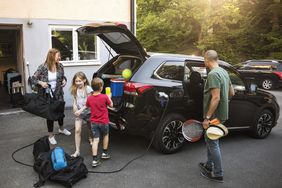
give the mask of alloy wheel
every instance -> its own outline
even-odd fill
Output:
[[[169,122],[165,127],[163,132],[162,141],[167,150],[174,150],[180,148],[184,141],[184,138],[182,132],[182,128],[183,122],[178,120],[174,120],[174,121]]]
[[[273,85],[272,81],[268,79],[267,79],[263,81],[262,84],[262,88],[268,90],[272,89]]]
[[[273,120],[271,115],[267,113],[263,113],[259,118],[257,124],[258,122],[257,127],[257,133],[260,137],[264,137],[268,135],[270,132],[272,128]]]

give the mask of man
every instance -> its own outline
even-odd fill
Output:
[[[228,119],[228,109],[229,97],[231,97],[235,94],[228,74],[223,68],[219,67],[218,60],[218,56],[216,51],[212,50],[208,50],[204,56],[205,61],[205,65],[209,72],[205,83],[204,90],[203,113],[204,116],[203,127],[205,129],[209,128],[209,123],[211,119],[218,118],[222,124]],[[207,148],[207,163],[200,163],[199,165],[202,170],[201,175],[206,178],[210,180],[219,182],[223,182],[223,172],[221,158],[221,154],[219,144],[219,140],[211,140],[205,134],[205,140]]]

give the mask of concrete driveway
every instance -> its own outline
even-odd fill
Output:
[[[77,183],[74,187],[89,188],[89,187],[104,188],[138,188],[149,187],[160,188],[214,187],[282,187],[282,162],[281,158],[282,154],[282,121],[280,117],[278,124],[267,139],[262,140],[254,139],[241,132],[236,132],[232,133],[221,141],[222,150],[225,175],[223,184],[211,182],[201,177],[198,163],[205,160],[206,151],[203,140],[192,144],[188,142],[181,151],[175,154],[168,155],[164,155],[157,152],[151,147],[145,156],[133,162],[122,171],[117,173],[109,174],[89,174],[87,178]],[[16,113],[16,114],[0,116],[0,125],[1,129],[0,136],[0,187],[4,188],[25,187],[30,188],[39,178],[32,168],[20,165],[12,160],[11,156],[12,152],[19,148],[28,144],[32,143],[42,136],[46,134],[47,129],[45,120],[26,113]],[[112,131],[110,137],[110,152],[112,156],[110,160],[102,162],[102,165],[94,169],[90,168],[92,159],[88,142],[86,129],[84,127],[82,135],[82,144],[81,155],[85,157],[85,163],[90,170],[101,171],[112,171],[120,168],[133,158],[144,153],[149,141],[141,137],[130,136]],[[60,146],[64,147],[67,153],[71,154],[74,150],[74,136],[65,136],[59,135],[56,137]],[[29,147],[20,151],[15,155],[16,159],[29,164],[33,164],[32,147]],[[66,110],[65,127],[69,129],[73,128],[73,118],[70,110]],[[280,103],[280,108],[282,103],[282,91],[275,91],[274,93],[277,97]],[[55,183],[47,182],[44,187],[63,187]],[[59,127],[55,124],[55,131]]]

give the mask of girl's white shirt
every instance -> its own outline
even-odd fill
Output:
[[[86,105],[87,98],[89,94],[93,91],[91,87],[90,86],[86,86],[86,88],[84,87],[80,89],[78,87],[77,92],[77,94],[75,99],[73,100],[76,100],[77,108],[80,109],[84,106]]]

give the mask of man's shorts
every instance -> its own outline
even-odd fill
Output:
[[[109,132],[109,124],[105,124],[91,123],[91,128],[93,135],[94,138],[99,138],[101,134],[104,136],[108,134]]]

